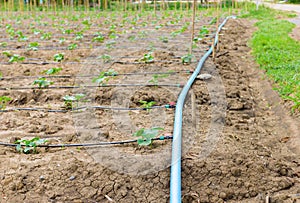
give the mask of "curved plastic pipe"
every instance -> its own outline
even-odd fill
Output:
[[[214,42],[214,46],[211,46],[210,48],[204,55],[200,60],[194,72],[189,79],[186,84],[183,88],[178,98],[176,106],[174,126],[173,131],[172,154],[171,170],[170,185],[170,203],[181,203],[181,154],[182,132],[182,115],[184,102],[187,94],[190,88],[197,76],[200,72],[206,60],[212,52],[218,41],[218,35],[222,28],[229,18],[235,18],[235,16],[228,16],[218,28],[215,38]]]

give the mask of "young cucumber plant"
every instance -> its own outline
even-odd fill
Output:
[[[154,55],[153,57],[152,52],[148,52],[150,53],[143,54],[145,55],[139,60],[146,63],[150,63],[154,62]]]
[[[105,63],[109,63],[112,59],[113,58],[109,55],[105,54],[102,55],[97,58],[102,59],[103,62]]]
[[[153,75],[151,80],[148,81],[151,83],[152,83],[157,86],[159,81],[158,80],[158,79],[163,78],[165,78],[169,76],[169,74],[155,74]]]
[[[32,42],[30,43],[29,44],[27,49],[29,50],[36,51],[37,51],[39,46],[39,43],[37,42]]]
[[[4,110],[5,109],[8,102],[12,100],[12,98],[5,96],[1,96],[0,99],[0,110]]]
[[[53,75],[58,73],[63,69],[60,67],[55,67],[51,68],[42,72],[43,73],[47,74],[48,75]]]
[[[40,137],[36,137],[29,140],[25,139],[23,140],[18,140],[14,143],[17,144],[16,149],[19,152],[27,154],[32,153],[37,153],[37,151],[36,149],[39,145],[44,144],[47,142],[48,142],[48,140],[42,139],[38,138]]]
[[[182,61],[182,64],[190,64],[192,62],[193,56],[192,54],[188,54],[186,55],[185,55],[181,57]]]
[[[141,108],[146,109],[147,109],[148,113],[149,112],[152,106],[156,104],[156,102],[154,101],[149,101],[151,102],[147,101],[141,100],[138,102],[141,104]]]
[[[96,34],[97,36],[92,39],[92,42],[101,42],[101,44],[104,40],[105,39],[103,35],[101,34],[103,33],[97,32]]]
[[[33,82],[33,85],[38,85],[39,88],[45,88],[50,87],[48,86],[54,84],[54,82],[46,80],[46,78],[42,77],[39,78]]]
[[[99,76],[93,79],[92,82],[97,83],[100,85],[98,86],[104,85],[109,81],[110,77],[113,77],[117,75],[117,71],[116,73],[114,70],[110,70],[106,72],[104,72],[104,71],[99,74]]]
[[[73,109],[74,107],[73,103],[76,102],[77,105],[75,106],[78,107],[78,102],[81,101],[82,101],[82,100],[85,96],[85,94],[77,94],[72,96],[67,95],[63,97],[64,103],[64,107],[67,109]]]
[[[138,145],[143,146],[147,146],[152,144],[152,139],[156,137],[159,133],[159,131],[164,130],[164,128],[158,127],[152,127],[154,128],[146,129],[143,128],[134,133],[133,132],[133,136],[138,137],[137,141]]]
[[[11,54],[10,52],[6,51],[2,52],[3,54],[9,58],[9,61],[7,62],[12,63],[17,62],[21,62],[25,60],[25,57],[17,55],[18,54]]]
[[[73,50],[77,48],[77,44],[75,43],[68,45],[67,49],[69,50]]]
[[[60,61],[64,60],[64,53],[57,53],[59,54],[55,54],[53,58],[54,58],[54,61],[58,62],[62,62]]]

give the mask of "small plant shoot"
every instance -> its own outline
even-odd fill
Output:
[[[0,110],[4,110],[5,109],[8,102],[12,100],[12,98],[5,96],[0,96]]]
[[[168,74],[155,74],[153,75],[151,80],[148,81],[151,83],[152,83],[157,86],[159,81],[159,79],[168,77],[170,75]]]
[[[151,52],[144,54],[144,56],[139,60],[146,63],[153,63],[154,62],[154,58],[152,54],[152,52]]]
[[[39,46],[39,43],[37,42],[31,42],[30,44],[29,42],[28,49],[28,50],[37,51]]]
[[[46,88],[53,84],[54,84],[54,82],[46,80],[46,78],[42,77],[40,77],[40,78],[34,81],[33,84],[34,85],[38,85],[39,88]]]
[[[133,136],[138,137],[137,141],[138,145],[143,146],[147,146],[152,144],[152,139],[158,136],[160,131],[164,130],[164,128],[158,127],[152,127],[154,128],[146,129],[143,128],[134,133],[133,132]]]
[[[77,105],[75,106],[78,107],[78,102],[82,100],[85,96],[85,94],[76,94],[71,96],[67,95],[63,97],[64,103],[64,107],[67,109],[73,109],[74,107],[74,103],[75,101]]]
[[[110,70],[106,72],[104,72],[104,71],[99,74],[99,76],[93,79],[92,82],[97,83],[98,83],[99,86],[102,86],[106,84],[110,79],[110,77],[113,77],[117,75],[117,72],[113,71],[115,70]]]
[[[192,54],[188,54],[186,55],[185,55],[181,57],[182,61],[182,64],[190,64],[192,62],[193,56]]]
[[[42,72],[48,75],[54,75],[60,72],[62,69],[61,67],[53,67],[55,68],[51,68],[47,70],[46,70]]]
[[[146,109],[147,109],[148,113],[150,111],[151,107],[155,105],[157,103],[154,101],[148,101],[140,100],[139,103],[141,104],[141,108]]]
[[[60,61],[64,60],[64,53],[57,53],[59,54],[55,54],[54,57],[54,61],[58,62],[62,62]]]
[[[16,149],[17,151],[25,154],[36,153],[38,153],[37,152],[36,148],[40,145],[44,144],[49,141],[45,139],[41,139],[38,137],[36,137],[29,140],[26,139],[22,140],[18,140],[14,143],[17,144]]]

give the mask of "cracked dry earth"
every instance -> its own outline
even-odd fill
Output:
[[[197,79],[193,87],[198,118],[196,123],[197,133],[193,135],[185,133],[182,167],[182,202],[265,202],[266,196],[270,196],[271,202],[299,202],[300,185],[299,180],[300,171],[299,162],[300,147],[297,143],[299,121],[289,116],[281,105],[276,94],[271,89],[269,82],[261,79],[262,73],[252,59],[247,43],[254,29],[253,23],[239,19],[229,21],[222,33],[219,49],[216,55],[215,64],[210,58],[201,72],[213,75],[211,79],[203,81]],[[53,149],[29,156],[15,153],[13,149],[1,147],[0,184],[0,202],[131,202],[167,202],[169,198],[169,167],[157,172],[146,175],[130,175],[114,171],[96,162],[85,149]],[[184,132],[189,130],[191,123],[187,115],[184,119]]]

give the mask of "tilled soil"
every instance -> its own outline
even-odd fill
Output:
[[[264,202],[268,195],[272,202],[296,202],[300,192],[299,173],[299,147],[297,138],[299,122],[296,118],[290,118],[283,107],[267,81],[262,79],[263,74],[252,59],[247,43],[254,29],[252,23],[245,20],[230,20],[223,31],[215,60],[209,59],[201,72],[211,74],[213,78],[206,80],[196,80],[186,102],[184,116],[183,141],[182,184],[183,202]],[[51,149],[41,150],[39,154],[28,155],[16,153],[14,148],[0,147],[1,172],[0,181],[1,202],[161,202],[167,202],[169,198],[170,146],[170,142],[165,141],[160,143],[154,143],[152,147],[141,148],[133,144],[110,148],[94,148],[90,149],[78,148]],[[20,126],[19,137],[24,131],[37,133],[47,131],[50,135],[62,130],[59,127],[77,125],[77,129],[64,129],[69,132],[77,131],[77,134],[60,135],[63,141],[93,140],[93,135],[81,138],[81,125],[90,125],[93,130],[92,119],[83,113],[79,115],[80,119],[75,115],[54,113],[50,116],[43,112],[13,112],[5,122],[6,129],[2,129],[2,138],[14,137],[16,132],[9,133],[9,127],[18,126],[18,118],[32,120],[28,127]],[[117,138],[109,133],[116,128],[109,129],[108,121],[101,118],[110,116],[117,120],[112,112],[100,111],[95,114],[98,120],[105,128],[105,133],[100,134],[111,141]],[[136,107],[139,98],[149,99],[152,89],[139,88],[126,104],[131,107]],[[174,100],[175,90],[157,88],[155,93],[162,96],[157,101],[159,105]],[[137,125],[150,114],[160,119],[159,112],[151,111],[147,113],[132,113],[128,115]],[[57,129],[45,126],[42,130],[36,122],[48,116],[57,120]],[[118,156],[123,150],[132,155],[146,155],[133,160],[121,156],[112,163],[109,159],[114,155]],[[174,113],[168,110],[165,114],[166,121],[156,120],[152,122],[163,122],[167,125],[171,125],[169,117]],[[25,95],[26,100],[36,102],[32,95]],[[169,54],[158,53],[163,58],[171,60]],[[106,102],[105,98],[98,98],[99,101]],[[161,162],[161,166],[157,166],[154,162]],[[103,91],[100,95],[111,94]],[[123,97],[118,97],[116,105]],[[39,101],[42,106],[47,101]],[[84,123],[76,123],[78,118]],[[138,165],[139,160],[144,165]],[[59,97],[64,96],[61,91]],[[186,79],[186,75],[180,76]]]

